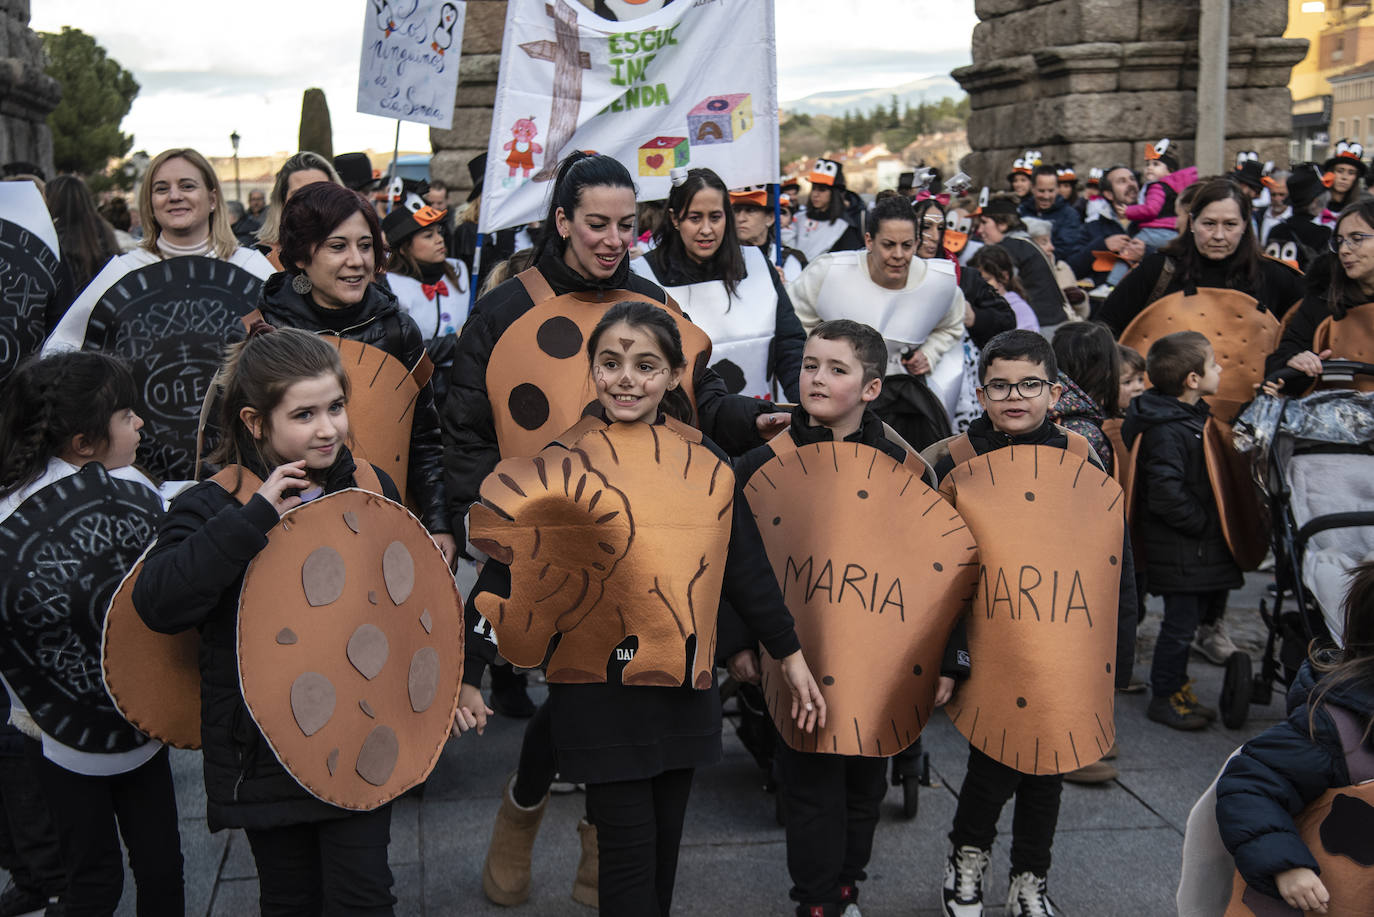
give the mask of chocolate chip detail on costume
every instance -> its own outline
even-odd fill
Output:
[[[311,606],[318,607],[333,603],[342,595],[346,584],[346,571],[341,555],[331,547],[321,546],[309,555],[302,566],[301,576],[306,598]]]
[[[379,787],[385,784],[394,770],[399,754],[399,744],[395,732],[387,726],[379,725],[368,735],[358,755],[356,769],[358,775],[371,784]]]
[[[388,657],[389,647],[385,633],[373,624],[365,623],[357,628],[349,639],[346,651],[350,662],[366,679],[373,680],[382,670]]]
[[[522,383],[514,388],[510,393],[508,401],[509,412],[513,421],[526,430],[537,430],[547,422],[550,408],[547,396],[533,383]]]
[[[431,633],[433,628],[433,621],[430,613],[427,609],[422,612],[419,620],[426,633]]]
[[[408,677],[408,690],[410,702],[415,713],[423,713],[433,702],[437,690],[440,671],[440,661],[437,651],[432,647],[423,647],[414,654],[411,661]]]
[[[383,577],[389,595],[395,605],[402,605],[414,589],[415,574],[414,562],[406,546],[399,541],[395,541],[388,546],[383,555]]]
[[[541,351],[556,359],[567,359],[578,355],[581,351],[584,339],[581,331],[575,322],[564,316],[555,316],[542,323],[536,333],[536,342]]]
[[[278,644],[285,645],[294,645],[298,640],[297,634],[289,628],[282,628],[278,633],[276,639]]]
[[[326,765],[330,776],[334,775],[336,770],[340,752],[338,748],[332,749],[327,757]]]
[[[359,531],[359,523],[356,514],[352,512],[347,512],[343,514],[343,519],[345,523],[353,532],[358,533]]]
[[[302,732],[307,736],[312,736],[325,726],[333,714],[336,704],[336,691],[331,681],[325,676],[316,672],[304,672],[292,683],[290,699],[292,712]]]

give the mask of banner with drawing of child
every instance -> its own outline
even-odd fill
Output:
[[[576,149],[613,155],[627,167],[636,181],[640,201],[667,198],[672,167],[711,167],[730,188],[777,181],[779,156],[773,0],[676,0],[649,14],[622,23],[604,19],[576,0],[509,0],[480,219],[482,233],[542,219],[558,161]]]
[[[367,0],[365,12],[357,101],[358,112],[449,129],[452,125],[466,6],[461,0]]]

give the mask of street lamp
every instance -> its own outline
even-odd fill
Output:
[[[235,129],[230,135],[230,139],[233,150],[236,192],[236,200],[243,201],[242,195],[239,170],[239,147],[241,138]]]

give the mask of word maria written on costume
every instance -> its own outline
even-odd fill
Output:
[[[358,89],[357,111],[447,129],[452,127],[454,102],[458,81],[458,67],[467,4],[461,0],[366,0]]]
[[[801,560],[789,554],[786,558],[781,585],[784,599],[798,594],[807,605],[822,599],[829,604],[842,606],[847,604],[852,608],[878,614],[896,614],[905,622],[905,609],[901,577],[884,578],[878,571],[871,571],[859,564],[850,562],[842,565],[827,557],[820,562],[810,555]]]
[[[1088,627],[1093,627],[1093,618],[1081,572],[1077,570],[1052,570],[1047,573],[1032,565],[1022,565],[1017,568],[989,567],[982,564],[972,611],[990,620],[1001,618],[1013,621],[1027,621],[1070,624],[1085,620]]]
[[[628,23],[606,20],[575,0],[509,0],[479,227],[484,234],[540,219],[558,163],[575,150],[611,155],[632,171],[641,201],[667,198],[672,168],[710,167],[731,187],[777,181],[778,128],[773,0],[700,0],[674,3]]]

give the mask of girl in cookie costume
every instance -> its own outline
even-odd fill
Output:
[[[358,468],[347,446],[349,383],[336,349],[317,335],[295,329],[276,330],[259,320],[244,342],[233,345],[216,381],[221,387],[220,428],[225,435],[212,461],[241,469],[237,485],[241,493],[252,486],[250,474],[263,482],[243,503],[218,482],[204,481],[183,492],[173,502],[134,589],[133,602],[141,618],[157,632],[172,633],[199,628],[202,708],[201,732],[209,829],[244,828],[257,865],[262,915],[309,914],[391,915],[395,903],[387,854],[390,832],[390,804],[368,811],[350,811],[327,803],[309,793],[281,764],[247,708],[240,683],[237,638],[240,593],[248,565],[264,549],[282,514],[310,499],[368,483],[394,502],[401,497],[389,477],[378,468]],[[463,727],[474,720],[459,714]]]
[[[60,896],[64,913],[75,915],[113,914],[119,903],[124,883],[123,837],[137,889],[137,913],[142,917],[184,914],[184,891],[176,799],[167,751],[112,711],[99,676],[99,631],[89,632],[88,615],[108,603],[110,592],[144,547],[164,505],[149,481],[132,467],[143,423],[134,410],[137,394],[134,377],[124,362],[105,354],[69,350],[21,365],[0,391],[0,520],[9,571],[0,575],[0,594],[18,597],[5,611],[4,689],[10,694],[10,720],[24,735],[25,757],[50,810],[67,883]],[[15,656],[28,656],[27,647],[9,644],[30,630],[20,626],[34,611],[35,598],[25,599],[20,589],[51,596],[41,600],[61,620],[44,622],[28,665],[15,666]],[[38,524],[23,533],[23,540],[35,539],[50,558],[66,556],[75,576],[46,575],[10,535],[25,516]],[[41,674],[43,638],[55,633],[65,638],[61,651],[72,659],[58,671],[64,703]],[[121,491],[120,503],[138,511],[103,516],[109,534],[103,538],[64,536],[59,532],[91,526],[90,517]],[[106,496],[105,503],[82,503],[90,509],[42,518],[41,502],[61,505],[66,486]],[[4,581],[18,579],[17,590]]]
[[[573,153],[559,166],[533,267],[501,283],[477,301],[460,336],[442,416],[446,492],[453,531],[460,532],[483,481],[503,458],[534,455],[576,422],[587,403],[597,400],[581,357],[586,338],[612,301],[632,298],[658,304],[678,316],[691,366],[680,387],[690,389],[697,425],[730,454],[738,454],[763,442],[762,434],[780,429],[791,419],[760,400],[730,394],[702,358],[707,336],[684,321],[658,285],[631,272],[626,256],[635,240],[635,185],[626,168],[610,156]],[[527,900],[531,885],[531,852],[556,770],[547,704],[528,723],[517,772],[505,787],[482,875],[486,897],[506,907]],[[596,830],[586,823],[580,826],[583,854],[573,897],[589,905],[596,904]],[[476,687],[495,654],[484,660],[470,652],[463,679]],[[469,640],[469,649],[481,651],[484,641]]]
[[[589,336],[586,349],[598,398],[585,419],[536,457],[506,460],[482,485],[482,506],[472,508],[471,537],[491,555],[471,601],[493,624],[502,652],[523,664],[544,658],[553,620],[541,615],[563,600],[546,601],[551,582],[577,574],[592,588],[571,591],[577,607],[558,618],[559,641],[548,663],[553,744],[562,778],[587,784],[587,812],[597,826],[599,847],[599,905],[601,915],[666,915],[670,912],[682,828],[694,769],[720,760],[721,714],[713,658],[716,604],[726,596],[770,655],[780,660],[798,726],[808,732],[824,722],[825,703],[802,655],[792,622],[774,578],[756,575],[768,559],[746,500],[734,492],[726,454],[679,418],[690,415],[679,388],[687,367],[677,324],[669,313],[649,303],[629,300],[612,306]],[[591,538],[568,539],[568,515],[548,534],[547,554],[524,549],[529,533],[540,544],[540,524],[550,507],[583,511]],[[589,472],[574,489],[553,478],[567,473],[574,456]]]

